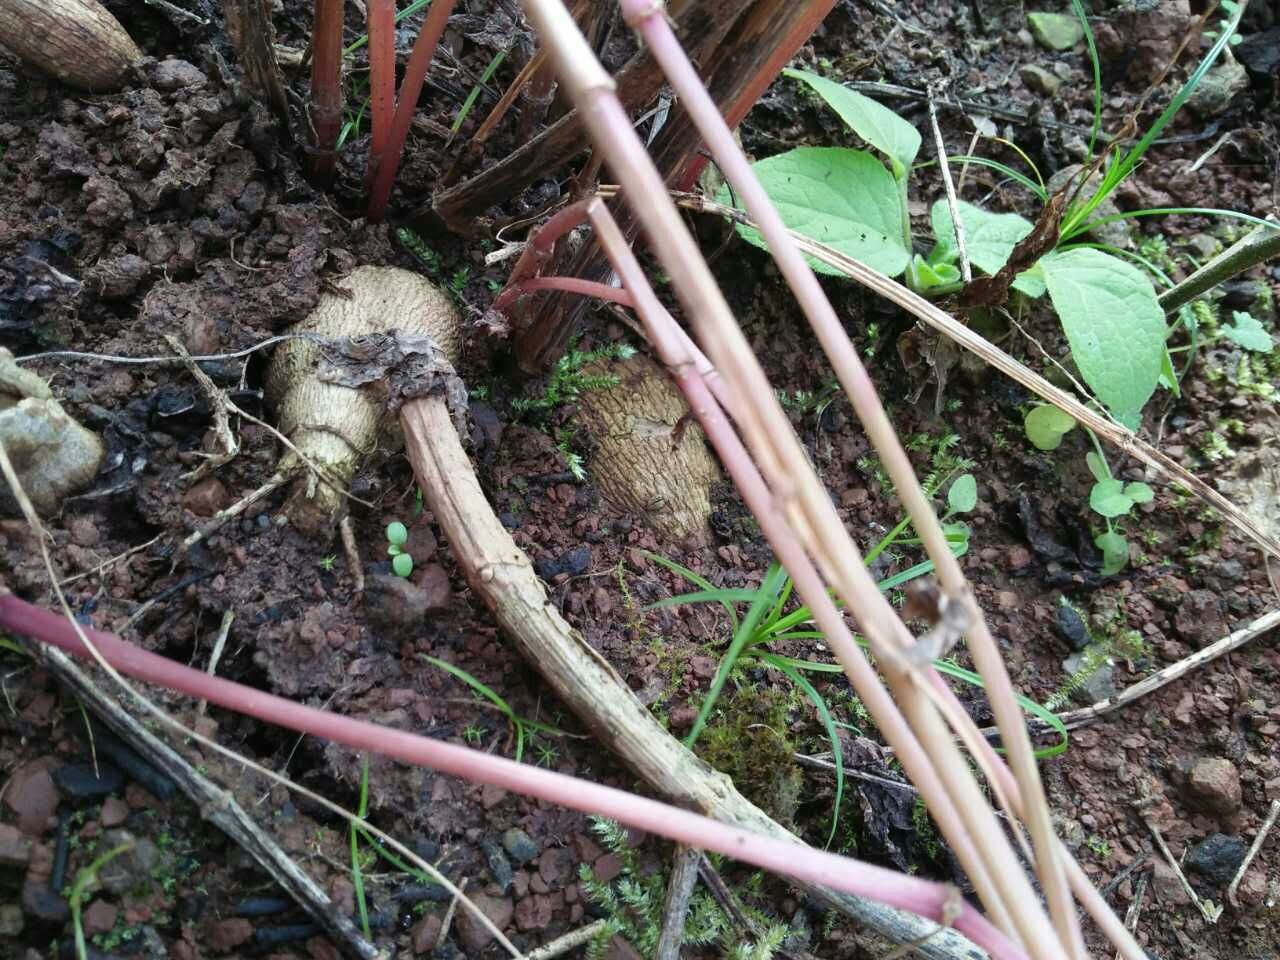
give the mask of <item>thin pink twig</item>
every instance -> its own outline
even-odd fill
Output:
[[[953,926],[999,960],[1025,960],[1026,955],[951,888],[782,840],[760,836],[684,810],[619,790],[474,750],[316,709],[191,668],[137,647],[109,633],[86,628],[85,633],[109,663],[124,674],[208,701],[267,722],[395,759],[531,796],[584,812],[597,814],[698,848],[710,850],[807,882],[827,886],[942,922],[950,909],[960,909]],[[0,594],[0,628],[47,643],[87,659],[91,655],[66,618],[26,603],[7,591]]]
[[[606,284],[573,277],[552,276],[548,277],[534,277],[516,282],[507,286],[492,303],[491,310],[502,312],[523,297],[538,291],[552,290],[582,295],[617,303],[628,307],[633,306],[632,298],[626,290]]]

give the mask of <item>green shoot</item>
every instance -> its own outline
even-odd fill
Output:
[[[412,572],[414,565],[412,557],[403,549],[408,539],[408,530],[401,521],[394,521],[387,526],[385,531],[388,542],[387,554],[392,558],[392,567],[395,574],[406,579]]]
[[[357,822],[353,821],[350,830],[350,846],[352,882],[363,934],[366,940],[372,941],[371,933],[363,880],[363,873],[359,853],[360,832]],[[363,820],[368,813],[369,775],[368,755],[362,757],[359,803],[356,816]]]
[[[78,871],[68,896],[73,928],[76,955],[79,960],[88,960],[88,949],[82,923],[82,905],[85,895],[96,885],[99,871],[109,862],[133,849],[133,842],[127,842],[102,854],[86,867]]]
[[[556,727],[518,715],[505,700],[488,686],[466,671],[446,661],[424,654],[419,654],[421,659],[449,673],[464,683],[499,710],[507,719],[513,730],[516,738],[515,758],[518,763],[522,760],[526,739],[533,739],[530,731],[549,736],[564,736],[566,732]]]
[[[450,136],[456,135],[472,110],[485,84],[489,82],[496,71],[505,59],[506,51],[500,49],[493,57],[476,84],[471,90],[461,106],[459,112],[450,128]]]

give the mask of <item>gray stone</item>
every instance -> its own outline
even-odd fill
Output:
[[[1118,692],[1114,682],[1114,665],[1108,660],[1075,688],[1072,694],[1073,698],[1085,705],[1090,705],[1116,696]],[[1066,659],[1062,665],[1069,677],[1074,677],[1081,667],[1086,651],[1081,651]]]
[[[486,839],[481,842],[481,848],[485,855],[490,874],[501,893],[506,893],[512,883],[513,873],[511,865],[502,849],[498,844]]]
[[[1052,72],[1037,65],[1028,64],[1022,66],[1019,70],[1019,76],[1025,86],[1033,92],[1049,96],[1053,96],[1057,94],[1064,80]]]
[[[1225,112],[1235,97],[1249,87],[1248,72],[1232,55],[1228,48],[1223,50],[1219,63],[1205,75],[1187,100],[1186,105],[1202,119],[1212,118]]]
[[[1223,815],[1230,815],[1239,811],[1242,800],[1242,788],[1239,771],[1229,759],[1218,757],[1208,757],[1198,760],[1189,772],[1187,787],[1189,797],[1194,804],[1207,812]]]
[[[1027,23],[1035,39],[1047,49],[1055,51],[1069,51],[1084,38],[1083,27],[1075,16],[1066,14],[1046,12],[1033,12],[1027,14]]]
[[[98,877],[103,889],[117,896],[123,896],[138,886],[149,881],[152,873],[162,862],[162,854],[156,845],[148,838],[139,838],[124,829],[107,830],[103,836],[102,849],[109,850],[131,843],[132,849],[116,857],[98,870]]]
[[[510,858],[518,864],[522,865],[537,857],[540,851],[538,845],[524,830],[514,827],[504,832],[502,839],[503,846]]]
[[[1060,603],[1055,611],[1055,625],[1060,635],[1070,643],[1073,651],[1081,651],[1088,645],[1091,639],[1088,629],[1079,613],[1071,606],[1065,603]]]
[[[1185,242],[1190,251],[1203,261],[1209,259],[1219,251],[1219,241],[1211,235],[1206,233],[1196,233],[1187,238]]]

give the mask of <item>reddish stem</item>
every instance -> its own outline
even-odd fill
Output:
[[[808,10],[802,20],[798,21],[786,35],[780,39],[765,65],[739,94],[736,100],[724,109],[724,118],[730,129],[736,128],[782,70],[814,32],[835,4],[836,0],[810,0]],[[702,154],[696,154],[687,165],[677,184],[677,189],[684,191],[692,190],[709,158]]]
[[[341,79],[342,55],[342,35],[344,23],[344,0],[316,0],[313,39],[310,118],[313,135],[314,154],[311,159],[312,176],[321,186],[326,186],[332,181],[336,160],[336,146],[341,126],[343,98]]]
[[[384,153],[376,169],[371,167],[372,181],[367,218],[372,222],[379,222],[384,218],[403,149],[431,62],[457,0],[433,0],[411,54],[401,86]]]
[[[373,182],[385,160],[395,109],[395,0],[367,0],[368,55],[370,67],[369,87],[370,91],[371,136],[369,159],[365,181],[367,190]]]
[[[83,628],[95,648],[121,673],[202,699],[255,718],[365,751],[520,793],[584,812],[595,814],[702,849],[716,851],[763,868],[882,902],[941,922],[951,907],[960,907],[954,926],[997,959],[1025,960],[1026,955],[949,887],[803,846],[790,841],[761,836],[700,815],[616,789],[448,743],[313,708],[200,671],[139,648],[111,634]],[[71,654],[92,659],[75,626],[64,617],[24,602],[9,592],[0,592],[0,628],[54,645]]]
[[[505,288],[493,302],[491,309],[501,312],[505,310],[522,297],[534,292],[546,290],[553,290],[593,297],[629,307],[634,306],[630,293],[623,288],[577,278],[557,276],[536,277],[518,281]]]

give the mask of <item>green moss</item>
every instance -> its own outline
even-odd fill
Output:
[[[742,793],[785,826],[793,825],[803,783],[803,775],[794,758],[797,747],[789,732],[790,714],[796,706],[794,693],[773,688],[744,685],[721,698],[716,711],[698,743],[698,753],[709,764],[731,777]]]

